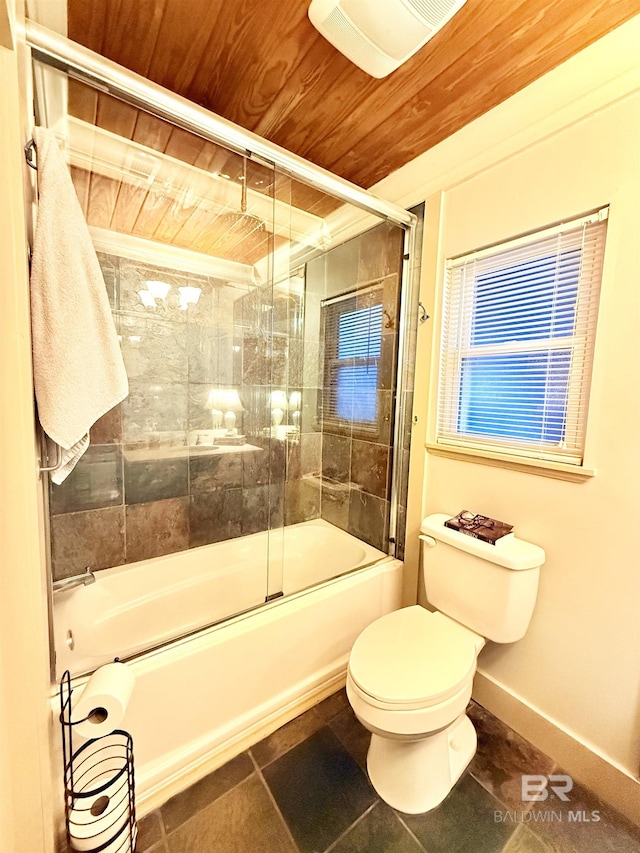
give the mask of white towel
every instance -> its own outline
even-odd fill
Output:
[[[128,395],[128,382],[101,270],[81,208],[63,156],[52,131],[38,127],[33,130],[37,153],[39,203],[31,266],[31,300],[34,383],[40,423],[48,437],[62,449],[63,465],[52,476],[53,482],[59,484],[66,478],[89,445],[89,429],[103,415]]]

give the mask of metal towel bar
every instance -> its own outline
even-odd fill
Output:
[[[35,159],[37,152],[35,141],[31,138],[28,143],[24,147],[24,152],[26,161],[29,166],[33,169],[37,171],[37,163]]]
[[[55,444],[55,449],[56,453],[54,465],[44,466],[39,466],[39,474],[48,473],[52,473],[60,469],[63,464],[63,453],[62,449],[59,445]],[[42,447],[43,455],[46,453],[47,462],[49,460],[48,453],[46,451],[47,443],[46,435],[45,437],[43,433]]]

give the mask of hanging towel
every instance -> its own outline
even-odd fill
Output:
[[[128,395],[128,382],[101,270],[81,208],[63,156],[52,131],[38,127],[34,129],[37,157],[39,201],[31,268],[31,309],[34,380],[39,419],[47,436],[62,449],[62,467],[51,475],[52,482],[59,484],[67,477],[89,445],[89,430],[98,419]]]

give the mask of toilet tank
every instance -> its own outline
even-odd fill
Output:
[[[521,639],[528,628],[536,601],[540,569],[545,560],[544,549],[508,534],[492,545],[444,526],[444,522],[453,516],[440,513],[427,516],[421,524],[421,538],[423,542],[423,567],[425,587],[428,600],[433,607],[486,638],[498,643],[510,643]]]

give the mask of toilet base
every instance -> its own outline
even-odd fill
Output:
[[[476,752],[477,738],[475,730],[469,718],[463,713],[456,721],[442,731],[418,740],[397,740],[372,734],[367,759],[367,768],[372,785],[381,798],[393,808],[408,814],[418,814],[430,811],[442,802],[458,780]]]

